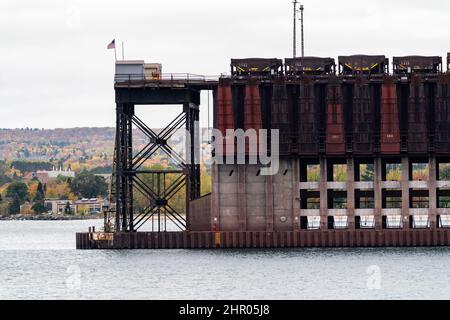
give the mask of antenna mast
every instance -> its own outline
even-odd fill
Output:
[[[294,0],[293,3],[293,58],[296,58],[296,22],[297,4],[297,0]]]
[[[300,5],[300,10],[301,16],[300,21],[301,19],[301,54],[303,58],[304,56],[304,36],[303,19],[303,12],[304,8],[303,5]]]
[[[297,25],[297,14],[300,10],[300,19],[299,19],[301,23],[301,56],[304,57],[304,35],[303,20],[303,16],[304,6],[300,4],[299,10],[297,10],[297,5],[298,1],[294,0],[293,3],[293,58],[296,58],[296,50],[297,42],[296,44],[297,38],[297,29],[296,31]]]

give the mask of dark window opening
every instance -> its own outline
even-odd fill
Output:
[[[382,208],[388,208],[386,209],[393,208],[401,208],[402,204],[402,195],[401,190],[397,189],[382,189]]]

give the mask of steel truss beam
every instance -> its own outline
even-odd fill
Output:
[[[135,105],[131,103],[116,102],[116,135],[114,161],[114,187],[116,207],[115,231],[136,231],[150,220],[157,225],[157,232],[166,231],[166,219],[170,221],[179,228],[189,230],[189,203],[200,196],[200,182],[199,149],[197,144],[193,143],[199,118],[199,111],[198,104],[189,102],[183,103],[183,111],[179,114],[161,131],[157,133],[153,130],[135,114]],[[183,127],[187,129],[191,143],[186,145],[186,160],[170,146],[167,142],[175,132]],[[154,157],[158,150],[164,152],[175,165],[175,168],[160,170],[151,170],[142,168],[145,162]],[[186,189],[185,203],[186,209],[185,217],[170,204],[170,200],[184,188]],[[133,154],[133,142],[132,135],[135,127],[148,138],[148,142],[144,147]],[[141,212],[136,212],[133,203],[133,196],[135,192],[142,194],[148,201],[147,207]],[[175,175],[174,181],[169,182],[167,174]],[[151,183],[143,177],[151,177]]]

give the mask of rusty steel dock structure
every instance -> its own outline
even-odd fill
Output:
[[[443,70],[441,57],[407,56],[393,58],[391,71],[389,59],[382,55],[373,56],[365,55],[340,56],[336,65],[335,59],[314,57],[275,59],[252,58],[231,60],[231,75],[214,78],[189,75],[163,75],[153,76],[116,72],[115,88],[117,120],[114,167],[115,218],[113,227],[103,232],[81,232],[76,234],[76,245],[78,249],[261,248],[294,247],[414,246],[450,246],[450,54],[447,55],[447,71]],[[199,117],[200,94],[204,89],[213,92],[214,127],[222,132],[231,129],[279,129],[279,171],[274,175],[262,175],[260,164],[212,164],[212,193],[200,197],[200,169],[198,164],[188,162],[170,147],[167,141],[176,129],[185,127],[193,139]],[[135,105],[183,105],[182,112],[163,130],[156,132],[135,115]],[[142,164],[154,155],[155,150],[163,150],[176,165],[166,170],[142,170]],[[186,192],[186,209],[184,213],[176,212],[169,200],[183,188]],[[133,150],[132,135],[134,127],[148,136],[148,144],[141,150]],[[133,196],[137,192],[148,197],[148,207],[142,212],[134,213]],[[156,217],[158,230],[140,231],[141,225]],[[162,218],[179,227],[181,231],[169,231],[160,227]],[[200,152],[193,144],[186,153],[189,159],[196,159]],[[235,148],[229,149],[226,141],[222,148],[223,156],[236,156]],[[153,175],[158,182],[157,187],[149,185],[140,176]],[[162,183],[168,174],[179,174],[171,184]]]

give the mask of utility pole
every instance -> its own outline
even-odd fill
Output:
[[[297,4],[297,0],[294,0],[293,3],[293,58],[296,58],[296,28]]]

